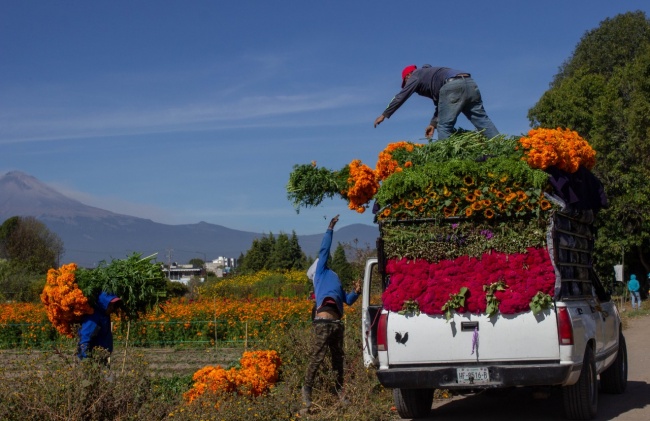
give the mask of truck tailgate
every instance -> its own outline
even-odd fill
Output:
[[[389,312],[387,327],[388,366],[447,363],[468,363],[502,361],[517,362],[515,361],[560,360],[556,314],[554,310],[547,310],[537,315],[528,312],[512,315],[500,315],[490,318],[486,315],[462,314],[454,314],[453,319],[446,321],[444,315],[403,315],[393,312]]]

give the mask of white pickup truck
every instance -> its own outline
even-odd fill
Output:
[[[599,384],[601,392],[618,394],[625,392],[627,381],[627,352],[618,310],[591,268],[593,244],[591,226],[593,214],[567,214],[555,211],[548,226],[546,246],[556,275],[551,305],[535,314],[532,310],[511,314],[494,315],[453,312],[449,320],[442,314],[426,314],[414,311],[388,311],[382,301],[391,280],[386,268],[386,258],[381,246],[383,227],[379,223],[378,258],[369,259],[366,264],[363,291],[362,333],[364,338],[364,356],[366,367],[374,366],[380,384],[393,390],[395,405],[402,418],[420,418],[430,415],[434,389],[445,389],[461,392],[482,389],[524,386],[554,386],[562,388],[566,416],[571,419],[593,419],[597,412]]]

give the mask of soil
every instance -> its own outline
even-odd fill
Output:
[[[141,357],[148,369],[153,375],[164,377],[190,375],[207,365],[219,365],[226,367],[240,359],[244,348],[177,349],[169,348],[127,348],[127,357],[136,356]],[[18,350],[2,350],[0,354],[0,362],[4,376],[19,372],[27,367],[31,367],[30,361],[35,361],[46,356],[50,358],[72,358],[73,350],[63,350],[59,356],[50,352]],[[111,367],[121,368],[124,360],[125,349],[117,347],[111,357]],[[128,357],[127,361],[135,361]]]
[[[564,420],[562,395],[559,388],[534,389],[530,388],[516,388],[511,390],[484,392],[462,396],[455,396],[451,399],[435,400],[430,417],[421,419],[427,421],[474,421],[478,420],[491,421],[516,420]],[[619,395],[599,393],[598,412],[596,420],[650,420],[650,315],[629,320],[623,333],[627,342],[629,373],[626,393]]]

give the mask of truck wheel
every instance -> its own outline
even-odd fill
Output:
[[[602,391],[606,393],[617,394],[621,394],[626,390],[628,373],[628,369],[626,345],[625,339],[621,333],[619,336],[619,346],[617,356],[614,362],[605,370],[600,375],[600,382]]]
[[[563,397],[565,413],[567,418],[577,420],[584,420],[593,419],[597,414],[598,394],[597,373],[592,349],[587,345],[584,356],[583,364],[579,379],[574,385],[563,387]]]
[[[433,399],[433,389],[393,389],[393,396],[395,405],[399,414],[403,418],[422,418],[428,416],[431,411]]]

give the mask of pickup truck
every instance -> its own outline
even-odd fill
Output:
[[[594,212],[577,212],[560,205],[551,215],[546,226],[546,242],[536,250],[546,254],[550,263],[550,282],[546,302],[535,307],[532,303],[528,309],[516,308],[508,314],[498,311],[470,312],[468,302],[471,296],[460,290],[447,303],[447,311],[425,313],[421,308],[408,306],[408,299],[400,309],[387,304],[401,290],[391,285],[399,279],[394,266],[403,259],[386,253],[387,231],[396,228],[422,228],[430,224],[458,224],[460,220],[453,218],[439,220],[416,219],[379,222],[378,257],[369,259],[366,263],[362,298],[362,333],[364,340],[364,361],[367,367],[375,367],[378,380],[383,386],[393,389],[394,402],[400,416],[404,418],[429,417],[435,388],[461,393],[489,389],[531,386],[549,386],[562,388],[565,415],[570,419],[593,419],[597,414],[599,383],[601,392],[619,394],[625,392],[627,381],[627,353],[618,309],[592,268]],[[487,296],[505,298],[505,291],[519,280],[505,277],[503,282],[484,288]],[[446,279],[442,276],[429,276],[421,288],[441,288]],[[477,263],[466,259],[456,269]],[[448,237],[431,239],[431,243],[449,241]],[[509,270],[505,262],[503,272]],[[419,272],[415,276],[428,277]],[[483,273],[475,273],[479,279]]]

